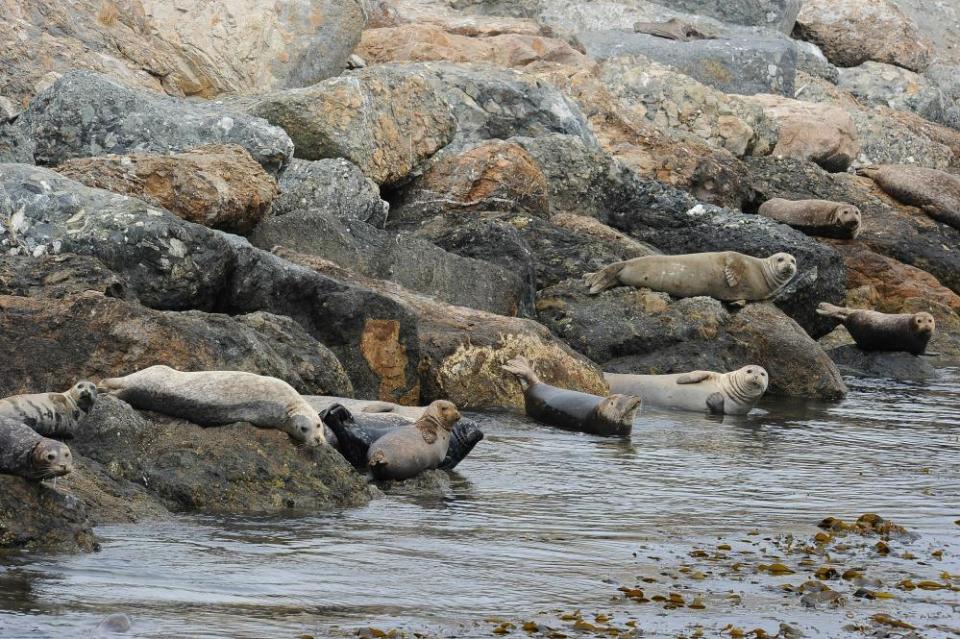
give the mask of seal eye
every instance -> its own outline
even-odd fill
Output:
[[[56,454],[52,452],[48,453],[47,452],[46,459],[47,461],[53,463],[56,459]]]
[[[784,262],[784,258],[782,257],[781,257],[777,259],[778,263],[782,263]]]
[[[306,433],[309,431],[309,427],[307,426],[302,426],[301,425],[300,430],[302,433]]]

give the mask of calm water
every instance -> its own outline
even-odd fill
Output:
[[[960,593],[895,591],[891,583],[908,574],[924,579],[960,569],[960,429],[960,370],[923,385],[851,380],[851,397],[837,405],[771,402],[747,418],[712,420],[696,415],[644,414],[628,443],[557,431],[507,415],[477,416],[488,435],[446,484],[424,495],[393,494],[364,508],[298,519],[184,517],[172,523],[101,527],[103,552],[84,556],[11,559],[0,565],[0,637],[89,637],[100,619],[112,612],[126,612],[134,621],[131,637],[248,637],[351,636],[360,627],[397,628],[440,636],[491,637],[496,618],[521,623],[543,613],[581,609],[636,619],[645,636],[672,636],[702,621],[711,637],[727,623],[776,631],[779,620],[797,624],[810,636],[839,636],[843,625],[882,611],[919,621],[923,636],[960,636]],[[701,582],[679,585],[677,569],[698,562],[687,554],[693,549],[729,542],[734,550],[777,556],[771,540],[789,532],[807,540],[827,514],[853,519],[862,512],[877,512],[920,535],[907,545],[922,561],[890,560],[877,569],[895,600],[851,601],[843,610],[810,610],[775,587],[790,579],[728,578],[717,571]],[[633,585],[642,575],[705,595],[706,609],[666,612],[658,605],[616,600],[618,584]],[[933,549],[944,550],[942,558],[929,558]]]

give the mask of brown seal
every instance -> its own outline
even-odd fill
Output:
[[[543,383],[525,358],[517,357],[507,362],[502,368],[518,377],[523,388],[526,414],[539,422],[567,430],[606,436],[630,436],[634,419],[641,406],[641,399],[635,396],[615,394],[605,397],[559,388]]]
[[[318,412],[288,384],[279,379],[238,371],[182,372],[159,364],[124,377],[103,380],[99,386],[137,409],[148,410],[183,419],[204,426],[219,426],[240,422],[247,422],[259,427],[281,429],[299,442],[314,445],[325,443],[325,430]]]
[[[0,473],[19,476],[32,480],[39,480],[66,475],[73,470],[73,461],[70,449],[61,442],[43,437],[24,424],[5,417],[0,417]]]
[[[714,39],[714,36],[706,34],[690,24],[676,18],[672,18],[664,22],[647,22],[639,21],[634,24],[634,32],[679,41],[687,41],[705,39]]]
[[[879,165],[858,169],[858,174],[869,177],[885,192],[899,202],[919,208],[933,219],[951,226],[960,230],[960,176],[933,169],[910,165]]]
[[[838,239],[854,239],[859,235],[861,228],[861,212],[857,207],[847,204],[823,200],[788,200],[780,198],[773,198],[761,205],[758,212],[760,215],[788,225],[810,235]]]
[[[757,258],[731,251],[693,254],[645,256],[613,264],[597,272],[586,276],[590,294],[595,294],[618,285],[626,285],[663,292],[679,298],[706,296],[729,302],[759,301],[772,297],[790,282],[797,272],[796,258],[786,253],[778,253],[766,258]]]
[[[452,430],[461,417],[455,405],[449,401],[439,400],[429,405],[422,415],[415,423],[395,429],[375,440],[368,449],[367,464],[375,478],[401,480],[411,478],[424,471],[439,467],[446,457]]]
[[[65,393],[45,393],[13,396],[0,400],[0,415],[25,424],[44,437],[71,438],[75,436],[79,427],[96,402],[97,398],[96,386],[90,381],[80,381]]]
[[[817,310],[818,314],[839,320],[848,330],[859,348],[866,351],[904,351],[917,355],[923,354],[936,329],[934,317],[925,311],[913,314],[888,314],[875,311],[840,307],[821,302]]]

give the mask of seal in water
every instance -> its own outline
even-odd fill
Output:
[[[331,431],[327,438],[353,466],[360,468],[367,465],[369,448],[376,441],[399,428],[410,425],[410,420],[390,410],[380,412],[364,409],[352,412],[339,403],[335,403],[321,412],[321,416]],[[485,436],[473,420],[461,419],[455,425],[451,433],[446,455],[437,468],[441,470],[451,470],[459,464]],[[390,407],[389,403],[379,402],[386,407]],[[369,401],[370,406],[377,403]]]
[[[540,422],[563,429],[605,436],[629,436],[632,430],[633,421],[641,405],[640,397],[616,394],[605,397],[558,388],[541,382],[529,362],[524,357],[517,357],[507,362],[502,368],[518,377],[523,388],[526,414]]]
[[[790,282],[797,272],[796,260],[791,254],[781,253],[762,259],[731,251],[693,254],[646,256],[612,264],[586,277],[590,294],[595,294],[621,284],[663,292],[679,298],[705,296],[728,302],[760,301],[772,297]]]
[[[164,365],[156,365],[124,377],[103,380],[99,386],[137,409],[148,410],[183,419],[204,426],[219,426],[240,422],[248,422],[259,427],[280,429],[296,440],[311,446],[325,443],[325,433],[322,420],[316,410],[301,397],[293,387],[279,379],[238,371],[181,372]]]
[[[838,239],[854,239],[860,234],[862,217],[859,209],[852,205],[824,200],[788,200],[780,198],[773,198],[761,205],[758,211],[760,215],[788,225],[810,235]]]
[[[821,303],[817,309],[817,314],[839,320],[848,330],[859,348],[866,351],[903,351],[918,355],[923,354],[936,329],[935,321],[932,315],[926,312],[911,314],[888,314],[875,311],[840,307],[827,303]]]
[[[0,473],[19,476],[32,480],[39,480],[58,477],[68,474],[73,470],[73,459],[70,449],[61,442],[41,436],[31,428],[17,421],[4,417],[0,417]]]
[[[65,393],[45,393],[13,396],[0,400],[0,415],[25,424],[44,437],[67,438],[74,437],[80,425],[95,404],[97,397],[96,385],[88,381],[80,381]]]
[[[706,371],[695,371],[683,374],[663,375],[640,375],[607,373],[603,374],[613,392],[636,395],[642,398],[645,406],[676,410],[705,411],[715,414],[742,415],[747,414],[761,398],[767,389],[769,380],[766,370],[760,366],[750,365],[729,373],[721,373]]]
[[[951,226],[960,230],[960,177],[943,171],[911,165],[882,165],[859,168],[856,173],[870,178],[885,192],[899,202],[919,208],[933,219]]]

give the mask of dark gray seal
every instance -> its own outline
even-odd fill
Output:
[[[888,314],[875,311],[840,307],[822,302],[817,309],[818,314],[836,319],[848,330],[859,348],[865,351],[903,351],[917,355],[923,354],[936,329],[936,324],[932,315],[925,312],[910,314]]]
[[[49,393],[18,395],[0,400],[0,415],[25,424],[44,437],[65,438],[74,437],[83,421],[94,405],[97,399],[97,390],[95,385],[88,381],[80,381],[65,393]]]
[[[8,418],[0,417],[0,473],[19,476],[31,480],[39,480],[66,475],[73,470],[73,460],[71,450],[61,442],[41,436],[32,429],[24,424]]]
[[[635,396],[615,394],[605,397],[555,387],[541,382],[529,362],[524,357],[517,357],[506,363],[502,368],[518,377],[523,388],[526,414],[540,422],[563,429],[605,436],[629,436],[632,431],[633,421],[641,405],[641,399]]]

